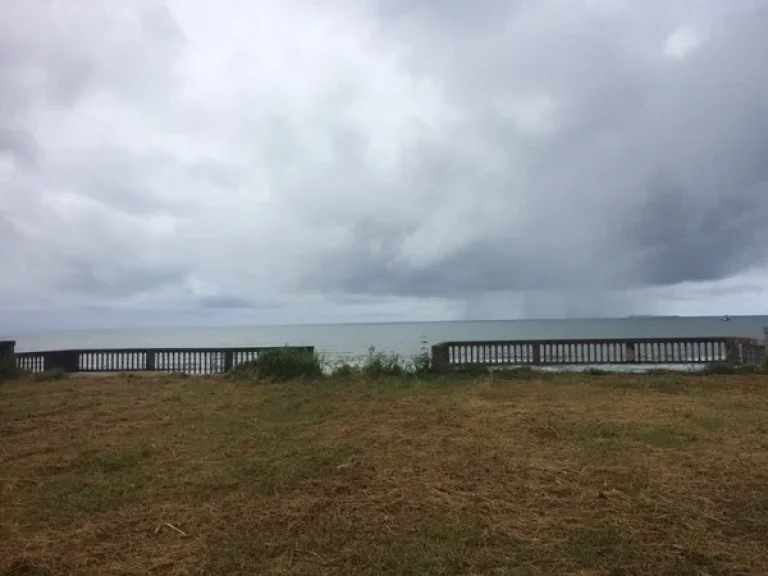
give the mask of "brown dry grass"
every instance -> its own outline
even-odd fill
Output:
[[[768,379],[760,376],[658,376],[550,376],[518,381],[495,378],[431,381],[334,382],[261,386],[226,380],[167,376],[79,378],[48,382],[24,380],[0,384],[0,574],[604,574],[621,575],[768,574]]]

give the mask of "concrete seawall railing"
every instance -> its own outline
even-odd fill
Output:
[[[467,365],[500,366],[530,366],[622,364],[703,364],[715,362],[723,362],[735,364],[761,364],[765,358],[766,350],[764,343],[753,339],[725,337],[701,337],[695,338],[596,339],[584,340],[507,340],[442,342],[432,346],[432,364],[438,370]]]
[[[721,337],[561,340],[502,340],[441,342],[431,347],[432,366],[438,371],[466,365],[483,366],[507,366],[628,365],[632,364],[683,365],[719,362],[742,365],[758,365],[765,361],[768,348],[768,327],[765,328],[765,341],[746,338]],[[0,341],[0,361],[11,357],[19,369],[34,373],[57,369],[67,372],[104,372],[149,371],[185,372],[192,374],[221,374],[244,362],[256,359],[261,352],[279,347],[84,349],[15,353],[15,341]],[[315,348],[311,346],[287,347],[294,351],[313,353]]]
[[[63,350],[19,353],[15,354],[17,366],[21,369],[33,373],[56,369],[68,372],[105,372],[152,371],[183,372],[193,374],[222,374],[242,363],[256,359],[260,353],[266,350],[285,347],[248,347],[244,348],[165,348],[143,349],[107,349]],[[314,347],[309,346],[287,347],[292,351],[314,353]]]

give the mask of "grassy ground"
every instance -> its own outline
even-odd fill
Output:
[[[0,574],[554,574],[669,575],[768,574],[768,379],[764,376],[570,375],[515,380],[485,377],[422,382],[415,380],[258,385],[224,379],[165,376],[78,377],[54,381],[19,380],[0,384]]]

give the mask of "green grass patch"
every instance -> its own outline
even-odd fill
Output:
[[[388,378],[377,379],[366,388],[379,396],[394,397],[403,397],[421,393],[429,386],[429,382],[418,378],[400,378],[386,377]]]
[[[693,416],[691,419],[692,422],[699,427],[707,431],[713,432],[723,430],[727,424],[725,420],[719,418],[711,417],[703,417]]]
[[[409,534],[386,533],[385,537],[373,544],[370,554],[370,573],[383,575],[398,574],[426,575],[433,574],[462,574],[466,569],[467,563],[474,552],[483,546],[488,531],[478,518],[465,517],[434,510],[426,510],[415,524],[416,530]]]
[[[33,375],[33,380],[40,382],[54,381],[66,379],[70,376],[70,374],[61,369],[57,368],[55,369],[47,370]]]
[[[45,474],[53,476],[70,473],[76,473],[90,475],[115,473],[129,471],[136,468],[142,460],[150,457],[152,453],[148,448],[135,451],[96,451],[90,450],[80,453],[75,459],[54,463],[42,472]]]
[[[498,380],[519,381],[527,381],[547,379],[551,379],[555,372],[541,370],[525,366],[515,368],[503,369],[497,370],[493,372],[493,378]]]
[[[257,453],[236,463],[233,472],[242,483],[242,487],[250,492],[266,495],[276,495],[296,488],[301,482],[315,478],[322,478],[334,472],[356,451],[351,444],[343,444],[332,446],[319,445],[304,438],[272,438],[262,442]]]
[[[490,375],[491,372],[487,366],[475,364],[458,364],[453,366],[445,372],[446,376],[453,378],[464,378],[473,379]],[[506,370],[499,370],[494,372],[494,374],[499,374]]]
[[[698,438],[694,435],[677,430],[670,426],[654,426],[640,430],[635,433],[635,437],[642,442],[656,447],[672,449],[680,449],[689,447],[697,442]]]
[[[73,460],[54,463],[42,469],[35,483],[26,487],[27,498],[38,501],[32,518],[40,523],[56,519],[60,521],[68,519],[73,520],[83,514],[99,514],[122,507],[134,499],[142,488],[144,481],[141,469],[142,460],[150,457],[150,451],[142,450],[137,452],[121,451],[112,451],[100,452],[88,451],[81,454]]]
[[[599,567],[611,574],[622,574],[621,570],[631,563],[631,540],[619,530],[610,526],[598,525],[593,527],[587,526],[574,530],[569,536],[566,546],[567,553],[577,566],[588,568]]]
[[[483,385],[478,386],[477,393],[481,398],[488,400],[502,402],[513,402],[523,397],[524,393],[523,386],[513,381],[506,381],[502,379],[491,378]]]
[[[571,422],[557,426],[560,437],[574,444],[573,453],[583,463],[593,465],[601,465],[619,461],[626,456],[624,441],[628,434],[627,426],[619,423],[608,421],[598,421],[594,422]]]
[[[664,375],[649,378],[649,388],[658,392],[666,394],[682,394],[690,392],[690,385],[682,375]]]
[[[573,427],[573,431],[580,439],[589,440],[615,440],[624,436],[626,432],[623,426],[617,423],[606,421],[600,421],[596,422],[587,422]]]
[[[599,385],[609,393],[615,390],[643,390],[645,387],[642,382],[636,377],[628,377],[620,375],[616,375],[615,377],[608,379],[604,379],[599,382]]]
[[[89,471],[96,471],[105,474],[128,471],[138,466],[142,455],[129,452],[109,452],[102,454],[95,454],[91,456],[83,457],[81,460],[83,469]]]

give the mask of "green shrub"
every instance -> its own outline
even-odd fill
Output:
[[[414,357],[409,361],[405,361],[399,356],[395,354],[377,353],[374,347],[370,347],[367,359],[361,365],[356,365],[340,360],[329,365],[328,373],[331,378],[347,379],[357,377],[373,378],[414,376],[421,377],[428,375],[431,371],[431,358],[429,354],[424,352]]]
[[[361,368],[362,375],[369,378],[376,378],[398,376],[402,376],[407,372],[399,356],[394,354],[377,353],[372,345],[369,349],[369,356],[363,364]]]
[[[422,350],[420,354],[414,357],[411,364],[412,372],[417,376],[425,376],[433,372],[432,361],[430,353],[426,350]]]
[[[243,363],[233,368],[229,373],[232,377],[246,379],[269,379],[282,381],[303,378],[317,378],[323,375],[321,358],[315,352],[300,350],[288,347],[262,350],[255,360]]]
[[[333,378],[346,379],[352,378],[360,375],[361,369],[344,361],[338,361],[331,366],[329,376]]]

